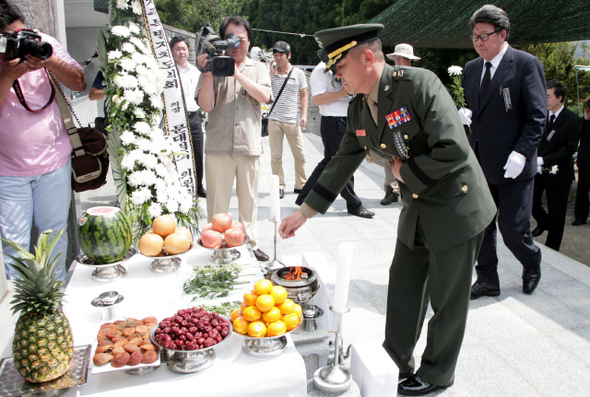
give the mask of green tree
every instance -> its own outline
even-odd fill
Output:
[[[155,0],[156,7],[161,20],[165,24],[178,28],[197,33],[204,24],[210,23],[216,30],[232,7],[226,7],[225,2],[217,0]]]
[[[563,42],[559,43],[548,43],[523,45],[521,49],[534,55],[541,60],[547,80],[554,80],[563,83],[567,92],[564,104],[573,111],[578,112],[578,86],[580,98],[585,100],[590,94],[590,73],[581,71],[577,72],[578,82],[576,82],[576,72],[575,65],[590,65],[588,58],[588,46],[584,43],[580,45],[572,42]],[[582,48],[585,58],[575,57],[579,47]]]

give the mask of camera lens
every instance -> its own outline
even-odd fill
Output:
[[[36,51],[36,56],[41,59],[44,60],[49,59],[52,55],[53,51],[52,47],[49,43],[45,42],[42,42],[37,45]]]
[[[27,54],[37,57],[42,60],[48,59],[52,56],[53,50],[51,45],[46,42],[42,42],[35,40],[26,39],[22,39],[21,46],[21,51],[22,59]]]
[[[235,61],[233,58],[225,56],[219,56],[211,59],[211,71],[214,76],[233,76],[235,69]]]

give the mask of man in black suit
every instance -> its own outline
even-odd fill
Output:
[[[527,53],[513,49],[507,42],[510,30],[510,23],[506,14],[502,9],[492,5],[485,5],[474,13],[469,22],[471,38],[480,57],[466,64],[462,84],[465,90],[467,106],[473,111],[469,141],[479,160],[498,208],[498,224],[506,245],[523,266],[523,293],[530,294],[536,288],[541,276],[541,250],[534,244],[530,229],[534,178],[537,168],[537,147],[544,130],[547,109],[546,86],[542,64],[537,58]],[[478,278],[472,287],[471,299],[487,296],[496,296],[500,294],[496,245],[496,218],[487,227],[476,267]]]
[[[574,211],[575,219],[572,223],[573,226],[579,226],[587,223],[590,204],[589,196],[590,184],[590,102],[586,102],[585,115],[583,122],[582,132],[579,146],[577,159],[578,175],[578,182],[576,194],[576,198]]]
[[[547,84],[547,98],[549,114],[549,118],[544,134],[538,147],[537,168],[538,173],[535,177],[532,215],[537,222],[537,226],[532,232],[533,237],[539,236],[548,229],[547,239],[544,245],[559,252],[563,234],[569,194],[574,174],[572,157],[576,150],[581,135],[582,121],[577,115],[564,107],[563,102],[566,92],[565,88],[561,83],[550,80]],[[542,194],[546,191],[548,212],[542,206]]]

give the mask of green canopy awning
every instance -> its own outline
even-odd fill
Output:
[[[385,30],[379,36],[385,45],[394,45],[400,43],[407,43],[419,48],[474,48],[469,39],[468,21],[471,15],[486,3],[481,1],[461,0],[430,1],[426,0],[397,0],[388,8],[368,22],[384,24]],[[590,39],[590,0],[500,0],[493,3],[507,12],[511,25],[511,30],[508,42],[514,45],[525,43],[541,43],[586,40]]]

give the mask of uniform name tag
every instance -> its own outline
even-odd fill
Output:
[[[365,137],[366,135],[366,130],[356,130],[356,136],[359,137]]]
[[[402,135],[401,131],[396,131],[398,132],[393,133],[393,138],[396,149],[399,155],[402,160],[406,161],[408,156],[408,148],[406,144]]]
[[[510,90],[508,87],[502,89],[502,93],[504,101],[506,111],[514,109],[513,108],[513,107],[510,94]]]

